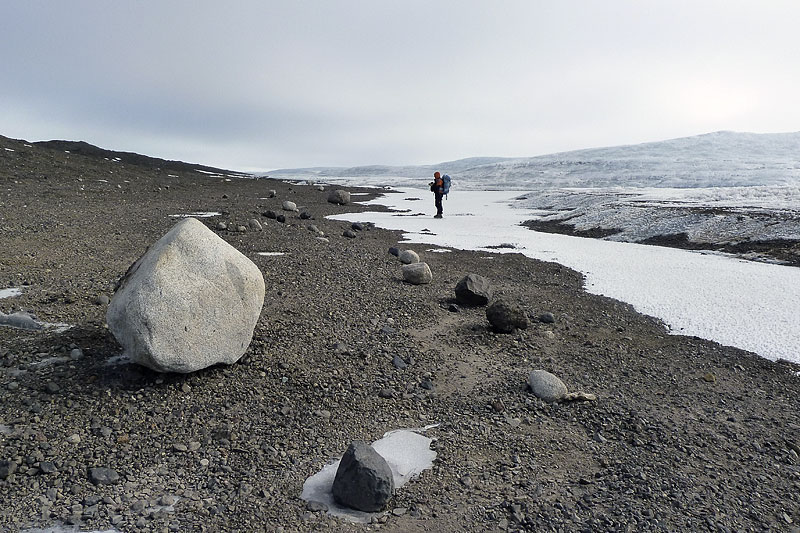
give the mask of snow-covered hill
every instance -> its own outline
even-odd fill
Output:
[[[392,167],[388,166],[334,167],[277,170],[267,173],[271,178],[306,179],[336,183],[364,183],[374,185],[419,186],[436,170],[452,174],[455,190],[564,188],[568,187],[669,187],[678,188],[750,186],[800,186],[800,132],[767,134],[741,133],[724,131],[670,140],[614,147],[587,149],[526,158],[473,158],[431,165]]]

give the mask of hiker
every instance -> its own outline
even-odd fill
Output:
[[[434,193],[435,197],[435,205],[437,210],[437,214],[433,218],[442,218],[443,207],[442,206],[442,198],[444,194],[444,182],[441,176],[440,172],[436,171],[434,174],[434,181],[430,183],[430,190]]]

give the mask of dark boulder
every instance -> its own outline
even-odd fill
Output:
[[[463,305],[478,306],[487,305],[492,297],[492,290],[489,282],[485,277],[475,274],[469,274],[458,282],[455,289],[456,300]]]
[[[383,509],[394,492],[394,482],[391,470],[385,459],[380,455],[367,443],[360,441],[353,441],[342,458],[333,482],[332,491],[334,498],[338,503],[351,508],[367,512],[376,512]]]

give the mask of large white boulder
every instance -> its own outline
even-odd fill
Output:
[[[107,322],[111,331],[132,361],[162,372],[189,373],[218,363],[233,364],[244,354],[250,342],[264,302],[265,288],[263,276],[255,264],[196,219],[188,218],[178,223],[133,264],[123,279],[107,310]]]

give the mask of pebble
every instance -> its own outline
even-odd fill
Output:
[[[116,484],[120,478],[119,474],[115,470],[105,467],[89,468],[89,478],[92,483],[96,485],[107,485]]]
[[[57,393],[61,390],[59,385],[53,382],[48,382],[45,386],[45,391],[49,394],[55,394]]]
[[[81,442],[81,436],[77,434],[73,434],[67,437],[67,442],[71,444],[77,444]]]
[[[84,355],[83,351],[79,348],[76,348],[71,350],[70,354],[70,358],[73,360],[78,360],[83,359]]]

